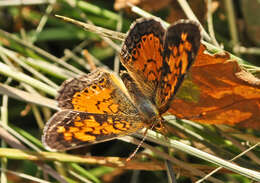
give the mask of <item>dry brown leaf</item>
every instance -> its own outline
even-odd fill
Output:
[[[260,129],[260,80],[249,73],[241,69],[241,68],[236,61],[230,59],[229,53],[211,55],[203,52],[205,51],[205,46],[201,45],[197,58],[191,70],[179,91],[168,112],[169,112],[180,118],[184,118],[203,123],[212,124],[222,124],[233,125],[238,124],[243,127],[258,129]]]

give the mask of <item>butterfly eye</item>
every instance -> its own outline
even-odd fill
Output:
[[[146,40],[146,37],[142,38],[143,42],[147,41]]]
[[[141,44],[140,43],[136,46],[140,49],[141,48]]]

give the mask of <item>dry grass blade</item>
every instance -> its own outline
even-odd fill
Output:
[[[56,101],[51,99],[47,98],[34,94],[29,93],[15,88],[9,86],[4,84],[0,84],[0,94],[5,94],[9,96],[18,100],[24,101],[35,104],[47,107],[58,110],[57,103]]]
[[[32,44],[20,39],[14,35],[11,34],[5,31],[0,29],[0,34],[9,39],[13,40],[18,43],[33,50],[37,53],[38,53],[43,56],[53,61],[58,63],[63,66],[69,70],[73,71],[74,73],[83,74],[83,72],[75,67],[71,65],[64,62],[60,59],[51,54],[40,48],[35,46]]]
[[[54,15],[57,17],[64,20],[77,25],[88,31],[90,31],[98,34],[102,36],[112,38],[118,40],[123,41],[125,37],[125,34],[107,29],[100,27],[85,23],[63,16],[58,15]]]
[[[0,169],[0,170],[7,173],[12,174],[19,177],[29,180],[33,181],[34,182],[45,183],[49,183],[51,182],[47,181],[31,176],[27,174],[22,173],[9,170],[1,168]]]
[[[227,169],[243,175],[253,180],[260,181],[260,172],[259,172],[242,167],[235,164],[222,159],[210,154],[185,144],[178,141],[169,139],[165,140],[158,140],[159,139],[163,139],[164,137],[162,135],[148,129],[148,133],[147,140],[160,144],[167,147],[171,147],[179,150],[189,154],[205,160],[213,163],[219,166],[223,167]]]
[[[167,169],[168,181],[170,183],[177,183],[176,180],[174,172],[172,165],[172,163],[170,161],[166,160],[165,161],[165,165]]]
[[[257,147],[260,143],[258,143],[256,144],[243,152],[237,156],[231,159],[230,161],[232,161],[242,156],[253,149]],[[211,172],[206,176],[195,183],[200,183],[207,179],[215,173],[222,169],[222,167],[218,167],[218,168]]]
[[[171,161],[174,165],[176,165],[182,169],[186,170],[187,171],[192,175],[194,176],[198,176],[202,177],[207,175],[203,172],[192,166],[190,166],[190,164],[183,162],[174,157],[173,157],[168,154],[163,152],[152,146],[145,143],[141,146],[148,149],[149,149],[153,152],[161,157],[162,157],[167,160]],[[136,145],[140,144],[141,141],[138,140],[134,138],[128,136],[126,137],[119,138],[122,140],[127,142],[136,144]],[[209,177],[209,179],[214,182],[221,183],[223,182],[215,178],[211,177]],[[154,142],[156,141],[155,139]]]

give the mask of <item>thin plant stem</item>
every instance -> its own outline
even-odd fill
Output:
[[[238,155],[231,159],[230,161],[233,161],[238,158],[244,155],[248,152],[252,150],[258,146],[259,144],[260,146],[260,143],[258,143],[254,145]],[[197,181],[196,182],[196,183],[200,183],[204,181],[214,174],[215,173],[222,169],[224,167],[219,167],[217,168],[210,173],[208,175],[201,179]]]
[[[32,86],[49,94],[53,96],[56,96],[57,94],[57,90],[44,83],[40,82],[40,81],[33,78],[21,72],[19,72],[0,62],[0,73],[1,73],[14,79],[21,82],[27,83],[27,84]]]
[[[111,11],[104,9],[92,4],[82,0],[70,0],[71,5],[72,4],[76,4],[79,9],[95,14],[101,17],[103,17],[109,19],[116,20],[118,19],[118,15],[115,13]]]
[[[214,45],[217,45],[215,46],[220,47],[215,37],[215,35],[213,23],[212,12],[213,14],[212,9],[212,0],[208,0],[207,5],[208,5],[207,16],[208,30],[212,41]]]
[[[58,15],[55,15],[55,16],[64,20],[65,21],[67,21],[77,25],[88,31],[90,31],[106,37],[109,37],[118,40],[123,41],[125,37],[125,34],[123,33],[121,33],[104,28],[89,24],[84,23],[70,18]]]
[[[260,55],[260,48],[258,47],[249,47],[239,46],[235,46],[234,48],[234,52],[237,53],[244,54],[259,55]]]
[[[35,104],[32,104],[31,107],[32,107],[32,111],[34,115],[35,119],[40,130],[42,130],[44,127],[44,122],[41,116],[40,112],[38,108]]]
[[[83,48],[89,44],[89,40],[85,40],[83,41],[75,47],[70,52],[74,53],[82,51]],[[63,57],[60,58],[65,61],[69,60],[71,55],[69,54],[67,54],[65,53]],[[66,49],[64,50],[66,51]]]
[[[39,148],[32,143],[17,132],[7,125],[2,123],[2,121],[0,121],[0,126],[4,128],[6,130],[11,134],[17,138],[21,141],[23,142],[36,151],[39,152],[41,151]]]
[[[80,180],[81,181],[85,183],[92,183],[92,181],[88,180],[84,177],[71,170],[69,170],[69,173],[73,176]]]
[[[4,84],[0,84],[0,94],[6,94],[10,97],[18,100],[39,105],[50,108],[56,110],[58,110],[57,102],[56,101],[49,98],[44,97],[39,95],[40,94],[34,94],[29,90],[33,88],[27,88],[28,85],[23,85],[23,86],[25,89],[30,91],[30,93],[21,90]]]
[[[3,172],[11,174],[22,178],[25,179],[29,180],[33,182],[44,183],[51,183],[51,182],[37,178],[34,177],[30,175],[14,171],[8,170],[4,168],[0,168],[1,172]],[[3,183],[5,182],[0,182]]]
[[[170,161],[174,164],[184,169],[185,170],[190,171],[192,175],[193,174],[197,176],[205,176],[207,175],[203,172],[193,167],[188,164],[177,159],[164,152],[163,152],[152,146],[146,143],[144,143],[143,142],[142,147],[149,149],[153,152],[161,157]],[[129,136],[125,136],[127,137],[120,137],[119,139],[129,143],[133,143],[137,145],[138,145],[142,142],[141,141]],[[211,181],[214,181],[218,183],[222,183],[223,182],[211,177],[209,178],[212,178]],[[139,136],[138,133],[137,135]]]
[[[3,95],[2,99],[1,116],[2,123],[5,125],[8,125],[8,97],[7,95]],[[7,183],[7,176],[5,172],[3,171],[1,171],[1,183]],[[3,169],[7,168],[7,158],[1,158],[1,166]],[[2,139],[1,141],[1,147],[5,147],[6,145],[6,144]]]
[[[46,9],[45,13],[42,17],[36,29],[35,33],[32,37],[31,39],[33,43],[34,42],[35,42],[40,32],[42,32],[43,29],[46,24],[48,19],[48,14],[49,16],[53,9],[53,4],[49,4]]]
[[[64,52],[64,57],[68,59],[69,58],[75,60],[76,62],[87,70],[90,70],[90,66],[83,58],[79,57],[74,53],[70,50],[69,49],[65,49]]]
[[[75,78],[77,74],[83,74],[83,72],[75,67],[74,67],[71,65],[54,56],[40,48],[33,45],[32,44],[20,39],[17,37],[1,29],[0,30],[0,34],[22,45],[29,48],[43,56],[57,63],[58,63],[63,66],[69,70],[74,72]]]
[[[87,170],[76,163],[70,163],[70,166],[74,169],[73,173],[74,172],[83,176],[85,177],[83,178],[86,178],[96,183],[98,183],[102,182]]]
[[[225,5],[227,14],[228,22],[230,33],[231,38],[232,40],[232,44],[234,47],[239,46],[239,41],[237,28],[236,23],[234,8],[233,4],[233,0],[224,0]],[[233,51],[235,51],[234,49]]]
[[[57,0],[1,0],[0,3],[0,7],[11,6],[20,6],[31,5],[46,4],[51,4],[55,2]]]
[[[14,61],[33,74],[38,78],[46,83],[51,86],[57,89],[58,87],[58,85],[50,80],[42,74],[33,68],[24,63],[22,60],[26,60],[27,59],[21,56],[17,57],[17,53],[14,52],[5,48],[0,46],[0,51],[5,54]]]
[[[162,138],[163,140],[164,136],[160,134],[150,130],[148,130],[147,135],[148,133],[147,139],[151,140],[151,141],[162,145],[167,147],[171,147],[179,150],[189,154],[200,158],[213,163],[219,166],[223,167],[227,169],[245,176],[253,180],[260,181],[260,173],[243,167],[237,166],[239,165],[234,164],[222,159],[200,150],[185,144],[178,141],[177,140],[167,139],[167,141],[157,140]]]
[[[116,54],[114,58],[114,71],[115,73],[119,73],[120,65],[120,60],[119,55],[120,54]],[[121,32],[120,31],[122,30],[123,22],[122,13],[120,10],[120,16],[117,22],[116,32],[117,31]],[[121,47],[118,51],[118,53],[120,53],[121,49]]]

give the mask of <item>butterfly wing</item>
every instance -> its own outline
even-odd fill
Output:
[[[101,114],[81,112],[80,111],[62,110],[64,111],[57,112],[47,123],[44,130],[44,134],[42,138],[43,143],[48,150],[55,151],[62,151],[77,148],[83,146],[110,140],[117,137],[126,135],[135,132],[140,129],[145,127],[145,125],[141,120],[140,116],[134,116]]]
[[[119,115],[123,114],[128,115],[137,114],[138,111],[130,99],[128,92],[120,78],[118,78],[115,74],[104,69],[98,69],[93,72],[86,75],[80,76],[79,78],[75,78],[65,81],[62,85],[57,98],[59,107],[64,110],[65,109],[72,109],[70,110],[85,112],[101,114],[110,114]]]
[[[131,27],[124,42],[122,47],[120,56],[122,64],[126,67],[130,75],[134,80],[141,91],[150,101],[154,101],[155,93],[161,75],[163,64],[163,55],[162,57],[163,49],[163,38],[165,31],[160,22],[153,19],[149,19],[141,18],[136,21]]]
[[[171,102],[182,82],[186,73],[195,59],[199,48],[201,37],[199,27],[195,22],[187,20],[177,22],[166,30],[163,27],[159,21],[152,19],[147,19],[143,18],[136,21],[131,27],[123,44],[121,52],[121,61],[128,71],[143,95],[149,99],[159,110],[160,115],[168,109]]]
[[[54,116],[49,120],[45,126],[43,134],[42,141],[48,149],[61,151],[79,147],[85,145],[96,143],[112,139],[116,137],[126,135],[144,127],[144,120],[135,106],[121,79],[117,77],[114,73],[101,69],[99,69],[89,74],[69,80],[65,81],[62,85],[57,98],[59,106],[62,110],[54,114]]]
[[[167,111],[172,100],[178,89],[183,81],[185,75],[191,66],[195,59],[200,45],[201,36],[199,26],[195,22],[188,20],[181,20],[170,26],[167,30],[164,41],[163,62],[163,68],[161,77],[160,82],[158,88],[156,92],[156,106],[158,107],[161,114]]]

